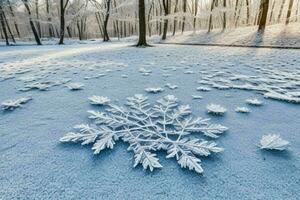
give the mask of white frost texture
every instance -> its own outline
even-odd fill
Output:
[[[94,96],[89,97],[90,103],[93,105],[101,105],[99,106],[104,105],[108,105],[110,103],[110,99],[108,97],[100,96],[92,95]]]
[[[7,100],[1,103],[1,106],[3,110],[13,110],[17,108],[22,106],[22,104],[24,104],[30,101],[31,100],[33,99],[30,97],[23,97],[15,100]]]
[[[284,150],[288,147],[289,143],[289,142],[281,138],[280,135],[272,134],[268,134],[270,135],[264,135],[260,141],[260,147],[261,149],[278,150]]]
[[[235,110],[236,112],[241,113],[250,113],[251,112],[249,108],[245,107],[237,107]]]
[[[217,115],[221,115],[225,114],[226,110],[227,112],[226,108],[225,108],[220,105],[216,104],[210,104],[205,108],[207,108],[207,112],[213,114]]]
[[[98,154],[103,150],[108,148],[112,150],[119,139],[129,144],[128,150],[133,151],[135,160],[134,167],[140,164],[146,169],[152,171],[156,168],[162,167],[157,156],[154,152],[161,150],[168,152],[166,158],[175,158],[181,167],[196,171],[198,174],[203,172],[201,164],[200,156],[208,156],[212,153],[218,153],[223,151],[223,148],[217,146],[216,142],[211,142],[203,139],[204,136],[211,138],[218,138],[220,134],[226,131],[227,127],[217,124],[210,124],[209,119],[205,119],[198,117],[193,117],[189,105],[179,105],[177,99],[171,95],[166,96],[158,101],[153,106],[148,102],[148,98],[142,95],[136,95],[128,98],[125,107],[121,107],[117,105],[110,104],[108,108],[103,112],[95,111],[88,111],[90,115],[89,118],[93,120],[95,124],[89,125],[78,125],[74,127],[77,131],[68,133],[59,140],[62,142],[79,142],[83,145],[92,144],[92,149],[94,154]]]
[[[264,103],[263,102],[255,98],[251,99],[247,99],[246,102],[247,104],[255,106],[260,106]]]
[[[150,88],[146,88],[145,91],[149,93],[155,93],[153,94],[158,93],[165,91],[164,90],[164,89],[160,87],[148,87]]]
[[[79,83],[70,83],[66,85],[70,90],[82,90],[84,85],[85,84]]]

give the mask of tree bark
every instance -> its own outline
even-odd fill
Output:
[[[103,41],[108,41],[110,40],[109,37],[107,29],[108,22],[110,14],[110,8],[111,0],[107,0],[106,9],[106,14],[104,22],[104,36]]]
[[[288,11],[287,12],[286,23],[284,24],[288,25],[290,21],[291,13],[293,6],[294,0],[290,0],[289,3]]]
[[[139,0],[138,3],[139,22],[139,37],[138,44],[136,46],[140,47],[144,47],[148,46],[147,42],[146,41],[146,28],[145,11],[145,4],[144,0]]]
[[[174,20],[173,24],[174,22],[173,30],[173,34],[172,35],[174,36],[176,32],[177,21],[177,17],[175,15],[174,19]],[[178,12],[178,1],[180,0],[176,0],[175,4],[174,13],[175,14]]]
[[[279,24],[280,22],[280,21],[284,7],[286,0],[282,0],[282,2],[279,13],[277,20]]]
[[[39,0],[35,0],[36,15],[37,20],[36,23],[37,28],[39,35],[40,39],[42,37],[41,28],[39,20]]]
[[[269,6],[269,0],[261,0],[260,7],[260,11],[261,13],[259,21],[259,26],[258,31],[263,32],[264,32],[266,25],[268,12]]]
[[[32,20],[32,17],[30,8],[28,4],[28,0],[22,0],[27,11],[29,16],[29,21],[34,37],[37,44],[38,45],[42,45],[42,44],[39,37],[38,33]]]
[[[187,0],[183,0],[183,12],[185,16],[186,11],[187,11]],[[186,19],[184,15],[183,17],[182,24],[182,34],[184,32],[185,26],[185,19]]]
[[[170,4],[169,0],[163,0],[164,15],[166,18],[169,13],[169,2]],[[164,26],[163,31],[162,40],[165,40],[166,38],[168,27],[168,19],[164,19]]]
[[[212,19],[212,11],[213,11],[215,4],[215,0],[212,0],[210,12],[211,12],[210,14],[208,28],[208,33],[210,33],[213,28]]]
[[[12,16],[14,19],[14,23],[15,29],[19,38],[20,38],[20,33],[19,28],[17,22],[16,24],[15,16],[14,12],[9,0],[7,0],[8,5]]]
[[[226,0],[223,0],[223,6],[225,10],[224,9],[223,18],[223,28],[222,26],[223,30],[223,32],[226,28],[226,22],[227,24],[226,17],[226,11],[225,11],[227,6],[226,2],[227,4]]]
[[[2,28],[6,42],[7,47],[9,45],[8,34],[7,36],[6,26],[4,20],[3,14],[4,12],[1,5],[0,6],[0,20]]]
[[[64,0],[60,0],[60,36],[59,45],[60,45],[64,44],[65,30],[65,12],[69,2],[69,0],[66,0],[66,3],[64,3]]]

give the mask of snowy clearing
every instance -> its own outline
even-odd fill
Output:
[[[297,199],[300,177],[300,141],[299,137],[300,101],[300,50],[228,48],[167,45],[158,44],[151,48],[131,48],[132,43],[110,43],[77,44],[61,46],[18,46],[0,49],[0,102],[28,97],[33,98],[30,103],[22,105],[21,109],[0,112],[0,199],[163,199]],[[224,148],[224,152],[201,158],[201,168],[196,164],[193,172],[180,167],[191,167],[185,162],[165,158],[171,152],[157,151],[157,158],[150,155],[156,166],[147,165],[143,168],[159,168],[152,172],[143,170],[142,164],[133,169],[134,161],[141,162],[132,151],[127,151],[128,145],[121,141],[111,141],[104,144],[111,149],[102,150],[103,144],[83,146],[79,144],[62,144],[59,140],[68,133],[78,124],[91,124],[87,111],[92,110],[102,111],[106,104],[125,105],[127,97],[132,97],[138,94],[142,94],[147,97],[152,106],[157,100],[169,95],[176,96],[180,105],[188,105],[193,115],[209,119],[212,124],[220,124],[229,128],[216,139],[204,136],[216,153]],[[270,133],[278,134],[291,143],[287,151],[265,151],[257,147],[263,135]],[[208,114],[206,106],[210,104],[222,105],[227,111],[223,117]],[[252,111],[247,115],[236,112],[236,108],[248,106]],[[251,106],[246,103],[250,98],[263,102],[263,106]],[[73,83],[81,84],[81,90],[71,90],[66,87]],[[91,148],[98,153],[101,149],[100,155],[93,155]],[[194,157],[194,162],[200,162]]]

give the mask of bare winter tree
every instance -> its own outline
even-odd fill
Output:
[[[289,3],[287,14],[286,21],[286,25],[288,25],[290,21],[291,13],[293,6],[294,0],[290,0]]]
[[[4,11],[2,6],[2,2],[0,2],[0,18],[1,28],[3,31],[6,43],[6,45],[9,45],[9,41],[7,32],[6,27],[5,21],[4,18]]]
[[[260,32],[264,32],[266,26],[268,13],[269,7],[269,0],[261,0],[260,7],[259,22],[258,26],[259,25],[258,31]]]
[[[163,3],[164,14],[165,18],[164,21],[164,26],[163,31],[162,40],[165,40],[166,38],[167,33],[168,29],[168,21],[167,17],[169,13],[170,7],[170,1],[168,0],[164,0],[162,1]]]
[[[103,41],[108,41],[110,40],[109,37],[107,29],[109,17],[110,16],[110,12],[111,0],[107,0],[106,3],[106,13],[104,22],[104,26],[103,33],[104,33],[103,37]]]
[[[149,46],[146,41],[146,27],[145,10],[145,0],[138,0],[138,5],[139,27],[139,39],[137,45],[139,47],[144,47]]]
[[[59,43],[60,45],[64,44],[65,30],[65,15],[66,9],[69,3],[69,0],[65,0],[65,3],[64,0],[60,0],[60,38]]]
[[[40,38],[36,29],[34,23],[32,19],[32,15],[28,0],[22,0],[23,3],[26,9],[29,16],[29,20],[30,26],[32,30],[35,40],[37,44],[38,45],[42,45],[41,40],[40,42]]]

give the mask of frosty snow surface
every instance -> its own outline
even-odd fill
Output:
[[[298,178],[300,163],[298,156],[300,152],[299,125],[300,114],[299,103],[300,80],[299,51],[292,50],[223,48],[162,45],[153,48],[139,49],[128,46],[132,43],[113,42],[108,44],[85,44],[73,44],[62,46],[47,45],[39,47],[33,46],[18,46],[7,48],[0,48],[0,102],[31,96],[31,101],[12,111],[0,111],[0,199],[177,199],[296,199],[299,189]],[[178,105],[189,105],[192,115],[196,117],[210,118],[210,123],[226,126],[230,129],[215,139],[199,134],[204,140],[217,143],[218,147],[223,148],[223,152],[199,157],[203,171],[201,174],[180,167],[189,167],[183,162],[178,163],[176,156],[172,159],[165,158],[171,153],[164,151],[155,151],[158,163],[151,165],[159,168],[152,171],[143,169],[143,162],[134,168],[135,161],[140,161],[133,151],[127,151],[128,143],[117,140],[113,150],[103,149],[98,155],[93,155],[93,144],[81,147],[81,144],[61,144],[59,140],[71,131],[76,124],[86,124],[95,125],[93,120],[88,118],[87,110],[102,112],[109,108],[109,104],[125,107],[127,97],[134,97],[135,93],[147,97],[151,108],[158,100],[173,94],[178,100]],[[291,143],[285,151],[274,150],[260,150],[261,137],[270,133],[277,135]],[[217,104],[227,109],[226,114],[219,116],[208,114],[205,107],[210,104]],[[66,86],[71,83],[79,83],[84,85],[80,90],[72,91]],[[257,99],[263,102],[262,106],[247,105],[246,99]],[[247,107],[252,111],[248,115],[235,112],[236,107]],[[145,89],[159,87],[164,90],[157,93],[147,93]],[[91,105],[93,101],[102,105]],[[211,89],[203,92],[203,87]],[[101,97],[89,99],[95,95]],[[100,146],[96,145],[94,151]]]

